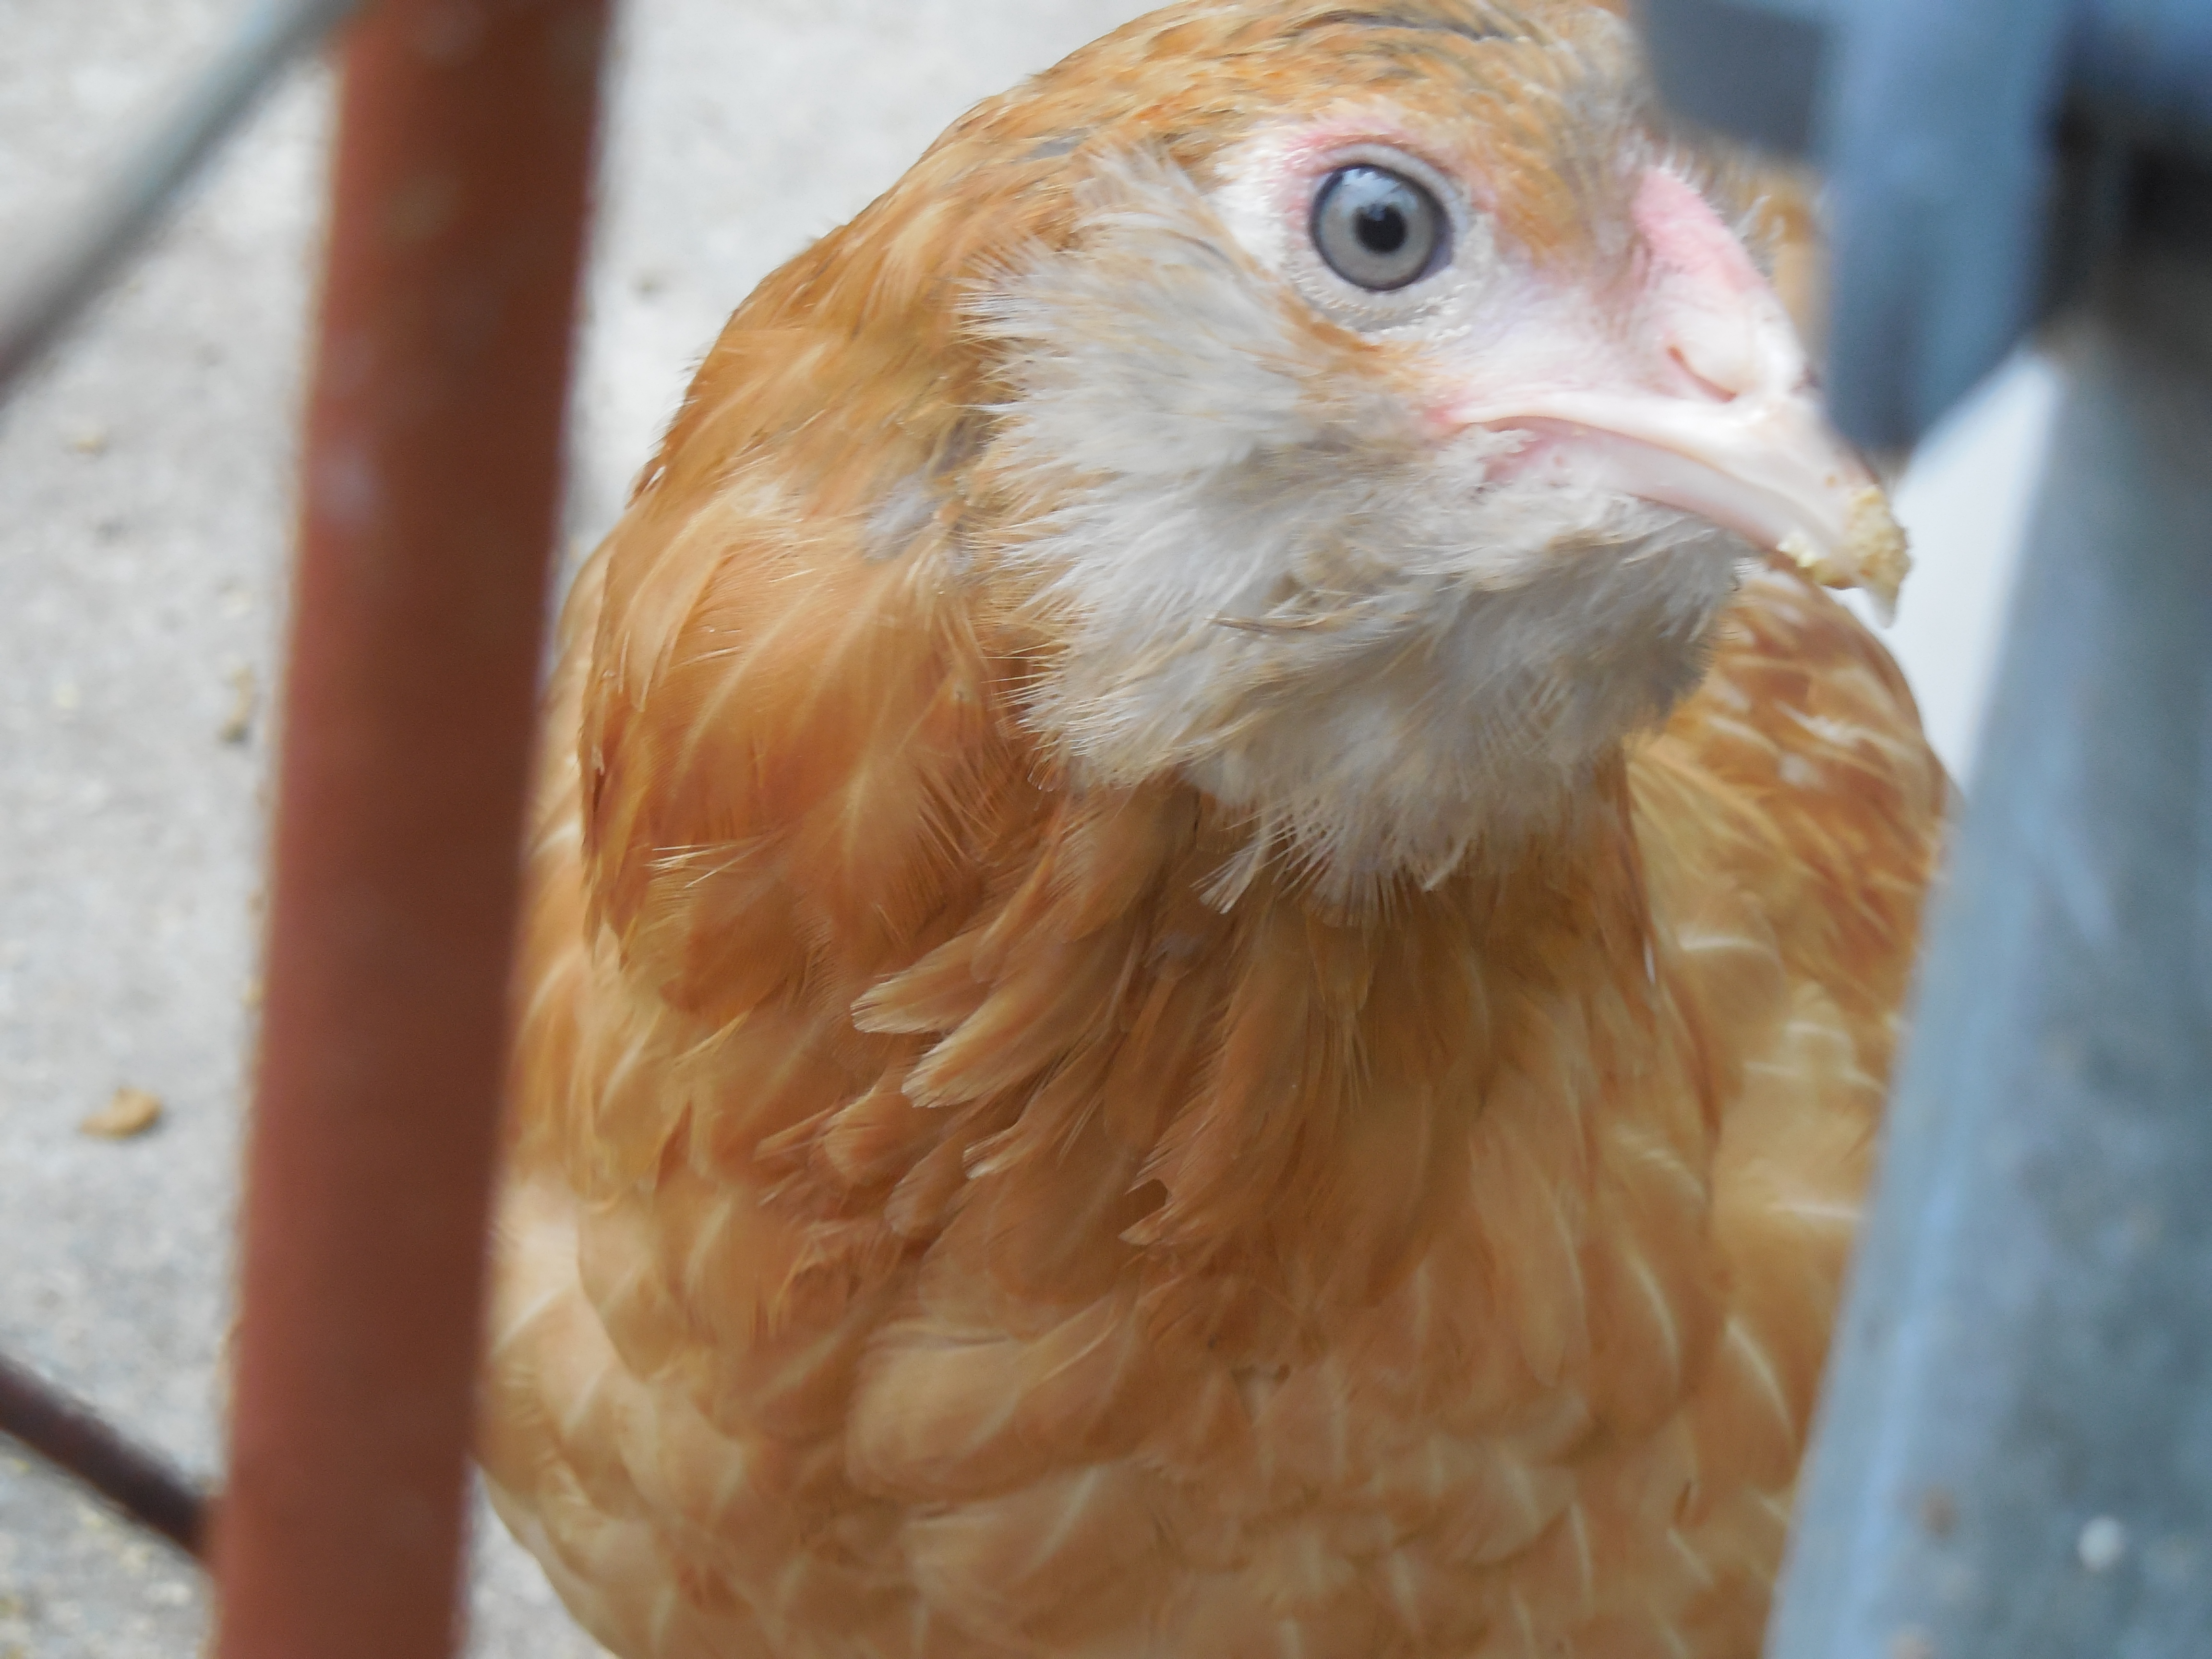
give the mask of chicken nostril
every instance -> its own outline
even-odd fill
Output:
[[[1731,388],[1704,374],[1694,365],[1679,344],[1668,346],[1668,356],[1686,378],[1703,393],[1716,403],[1732,403],[1742,395],[1740,390]]]

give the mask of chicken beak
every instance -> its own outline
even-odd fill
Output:
[[[1674,175],[1655,169],[1638,198],[1637,220],[1653,253],[1654,273],[1639,319],[1644,339],[1657,345],[1658,368],[1601,377],[1613,384],[1530,386],[1507,407],[1462,405],[1460,420],[1529,436],[1509,467],[1522,475],[1541,470],[1696,514],[1789,558],[1818,583],[1866,590],[1887,620],[1910,566],[1906,538],[1869,465],[1827,424],[1802,348],[1781,301],[1705,200]]]
[[[1827,429],[1816,402],[1806,394],[1709,403],[1685,398],[1587,392],[1539,398],[1529,410],[1482,424],[1528,430],[1533,440],[1524,463],[1571,472],[1578,481],[1696,514],[1790,558],[1813,580],[1828,586],[1864,588],[1887,620],[1910,566],[1906,538],[1868,466]]]

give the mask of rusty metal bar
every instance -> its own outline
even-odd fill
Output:
[[[417,1659],[448,1652],[456,1633],[465,1462],[479,1328],[520,831],[548,558],[556,534],[561,434],[608,0],[382,0],[348,36],[318,364],[308,408],[301,533],[281,763],[264,1039],[246,1176],[242,1295],[229,1481],[214,1538],[222,1659]]]
[[[0,1431],[113,1504],[128,1518],[162,1536],[188,1554],[198,1556],[205,1536],[209,1500],[195,1485],[156,1455],[127,1439],[84,1403],[66,1395],[0,1355]]]

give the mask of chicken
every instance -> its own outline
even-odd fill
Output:
[[[565,614],[533,842],[481,1453],[497,1506],[583,1623],[624,1659],[903,1656],[1736,1656],[1755,1651],[1875,1128],[1947,787],[1888,657],[1817,581],[1895,592],[1904,544],[1866,468],[1823,427],[1802,350],[1760,264],[1744,180],[1656,125],[1626,21],[1591,0],[1199,0],[1137,21],[958,122],[888,194],[766,281],[737,313]]]

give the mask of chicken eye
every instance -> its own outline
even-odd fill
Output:
[[[1399,290],[1430,273],[1440,261],[1446,240],[1447,216],[1432,192],[1411,179],[1376,166],[1361,164],[1341,167],[1328,176],[1316,198],[1310,231],[1315,246],[1328,266],[1346,281],[1372,292]]]

